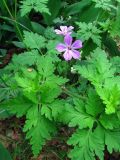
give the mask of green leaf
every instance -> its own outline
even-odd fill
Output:
[[[28,72],[29,73],[25,72],[27,73],[23,75],[17,73],[15,74],[15,78],[17,82],[19,87],[20,87],[22,91],[24,96],[28,98],[28,99],[34,103],[38,103],[38,101],[37,92],[39,88],[39,84],[38,80],[36,76],[36,72],[34,76],[34,72],[33,75],[30,71],[30,73]],[[31,73],[32,74],[30,78],[30,75],[29,74]]]
[[[61,88],[55,85],[56,86],[48,86],[45,84],[41,86],[40,87],[41,99],[42,103],[50,103],[54,101],[54,99],[56,99],[60,94],[62,90],[61,89]]]
[[[24,91],[31,92],[36,90],[36,84],[34,79],[32,80],[27,77],[21,76],[21,75],[16,73],[15,78],[18,84],[18,86],[22,87],[24,90]]]
[[[51,139],[51,135],[54,134],[55,134],[56,130],[55,126],[53,122],[51,122],[43,116],[42,117],[39,111],[38,106],[36,106],[32,107],[28,112],[27,115],[26,119],[27,118],[23,131],[24,129],[24,132],[27,132],[26,138],[29,139],[30,139],[30,143],[32,146],[32,150],[34,155],[37,156],[41,150],[43,145],[45,145],[46,141]]]
[[[83,76],[83,77],[88,79],[93,84],[96,86],[98,85],[98,86],[102,84],[105,80],[106,79],[114,76],[115,71],[115,67],[112,66],[112,65],[107,58],[107,56],[105,52],[99,48],[98,48],[92,53],[91,54],[91,58],[85,62],[85,64],[77,66],[75,66],[75,69],[79,71],[77,72]]]
[[[52,116],[55,120],[59,119],[59,115],[61,115],[64,110],[64,106],[65,102],[64,100],[57,100],[59,99],[56,100],[52,103],[51,103],[49,107],[50,107],[52,115]]]
[[[99,97],[94,89],[90,88],[88,91],[88,96],[85,107],[86,108],[86,112],[91,115],[95,117],[96,117],[101,113],[104,111],[104,107],[101,100],[100,101],[100,97]]]
[[[5,73],[1,76],[0,81],[0,101],[7,100],[10,98],[11,98],[15,97],[18,93],[19,92],[16,81],[15,80],[12,74],[10,75],[9,75],[8,71],[6,75],[5,70],[3,70],[4,72]]]
[[[115,66],[116,66],[116,73],[120,73],[120,57],[116,56],[112,58],[111,58],[110,62]]]
[[[97,91],[100,97],[103,101],[103,102],[106,106],[105,112],[107,113],[105,114],[111,114],[116,112],[116,110],[120,103],[120,90],[116,84],[115,84],[113,87],[111,83],[109,83],[109,80],[108,83],[109,84],[111,84],[111,86],[109,89],[106,85],[105,88],[97,88]]]
[[[59,40],[49,40],[49,43],[46,44],[47,52],[47,53],[53,60],[53,62],[59,62],[60,61],[59,56],[58,58],[59,53],[55,48],[59,42]]]
[[[54,0],[49,0],[48,3],[48,7],[51,14],[52,15],[46,14],[44,12],[43,17],[44,15],[44,20],[47,25],[51,25],[53,22],[53,21],[57,16],[61,7],[61,0],[56,0],[58,1]]]
[[[103,14],[103,10],[99,8],[95,8],[95,7],[91,0],[90,1],[90,5],[83,9],[82,12],[79,13],[80,21],[81,22],[89,23],[93,23],[93,24],[99,21],[103,21],[106,20],[106,16],[108,18],[104,12]],[[87,3],[86,0],[85,2]]]
[[[33,22],[32,20],[31,24],[34,32],[39,34],[42,35],[43,35],[43,34],[45,30],[45,28],[40,24],[36,22]]]
[[[23,41],[26,46],[31,49],[38,49],[38,50],[45,47],[45,38],[40,35],[36,33],[25,31],[24,32],[24,41]]]
[[[103,114],[101,115],[99,120],[101,124],[102,124],[104,128],[113,130],[115,128],[119,128],[120,127],[120,123],[118,118],[116,114],[109,115]]]
[[[54,75],[52,75],[48,77],[47,76],[46,83],[49,85],[55,86],[53,85],[60,85],[58,86],[63,85],[67,82],[68,82],[68,79],[58,76]]]
[[[101,45],[101,37],[100,36],[101,30],[96,27],[93,23],[88,23],[88,24],[84,22],[83,23],[81,22],[77,22],[75,23],[79,26],[79,30],[77,32],[77,38],[82,39],[84,41],[89,41],[87,40],[92,39],[92,41],[100,47]]]
[[[20,5],[21,11],[21,16],[24,16],[28,13],[33,9],[37,12],[50,14],[49,10],[47,6],[48,0],[38,0],[40,1],[36,0],[22,0],[21,3],[21,7]]]
[[[115,75],[117,67],[110,62],[107,58],[107,56],[105,52],[98,48],[91,54],[91,58],[84,63],[83,65],[79,65],[75,66],[75,69],[78,70],[78,74],[79,73],[85,78],[89,80],[94,86],[97,93],[100,97],[104,104],[106,105],[105,110],[106,113],[109,114],[115,113],[117,109],[120,104],[120,86],[119,82],[120,80],[119,76]]]
[[[46,115],[44,116],[50,120],[54,120],[52,119],[56,120],[59,119],[59,115],[64,111],[64,103],[66,103],[62,100],[57,100],[59,99],[55,100],[51,103],[46,104],[42,104],[41,113],[41,115]]]
[[[51,40],[56,38],[57,40],[58,37],[55,32],[53,27],[47,27],[45,30],[44,35],[47,39]],[[59,43],[59,38],[58,41]],[[48,44],[47,43],[47,45],[48,45]],[[55,50],[55,47],[54,48]]]
[[[97,156],[102,160],[104,159],[104,138],[103,138],[104,136],[101,129],[98,128],[97,127],[93,133],[91,130],[83,129],[85,130],[80,130],[78,129],[72,136],[68,141],[69,146],[70,145],[72,145],[75,147],[70,151],[69,156],[71,159],[72,160],[78,160],[78,158],[79,156],[79,159],[84,160],[82,159],[87,160],[93,160],[97,159],[94,157]]]
[[[5,120],[3,119],[8,118],[12,115],[5,109],[3,108],[5,107],[1,108],[1,103],[0,105],[0,119]]]
[[[0,143],[0,160],[12,160],[11,156],[10,155],[10,154],[7,149],[5,149],[3,145]]]
[[[92,115],[87,114],[85,110],[84,103],[80,100],[76,99],[75,102],[75,107],[73,108],[74,107],[69,104],[65,104],[65,109],[64,109],[62,114],[60,116],[60,120],[64,123],[68,123],[70,127],[73,127],[78,126],[80,129],[89,127],[90,129],[93,125],[95,120],[94,117],[90,116]]]
[[[20,66],[26,66],[24,65],[30,66],[34,65],[40,57],[40,56],[37,50],[33,50],[31,51],[21,53],[23,54],[18,55],[14,55],[12,59],[12,63],[8,65],[11,69],[18,70],[20,70]]]
[[[48,56],[44,56],[46,57],[42,56],[40,57],[42,58],[38,59],[37,64],[38,71],[40,74],[41,75],[45,77],[47,77],[53,74],[55,68],[54,67],[53,63],[52,62],[52,58]]]
[[[12,42],[16,47],[21,48],[25,48],[25,44],[24,46],[23,42],[13,41]]]
[[[70,5],[67,7],[66,7],[64,12],[66,12],[64,13],[68,15],[67,16],[73,15],[79,13],[81,13],[85,8],[91,4],[91,0],[87,0],[86,2],[86,0],[82,0],[82,1],[74,3],[75,4]]]
[[[23,97],[16,97],[18,98],[11,99],[0,104],[0,108],[3,108],[9,111],[9,113],[14,114],[18,117],[21,117],[26,114],[28,110],[32,105],[32,103],[30,101]]]
[[[105,143],[107,146],[108,151],[111,153],[112,153],[114,149],[115,152],[120,152],[120,130],[105,130]]]
[[[101,8],[106,11],[106,10],[110,12],[112,8],[113,9],[116,9],[114,5],[113,5],[111,0],[102,0],[96,1],[98,0],[91,0],[96,3],[95,6],[97,8]]]
[[[50,120],[52,120],[52,116],[51,111],[49,107],[49,103],[47,106],[47,104],[43,104],[41,110],[41,115],[45,115],[46,118]]]
[[[114,39],[108,36],[105,38],[104,37],[104,42],[103,40],[104,44],[109,52],[110,55],[113,56],[120,56],[120,52],[118,47],[117,44]]]

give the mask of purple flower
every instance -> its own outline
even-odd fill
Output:
[[[64,52],[63,56],[66,61],[68,61],[72,59],[72,58],[77,59],[81,58],[80,57],[80,52],[77,50],[76,49],[82,48],[82,42],[79,40],[77,40],[73,43],[72,44],[73,39],[70,35],[66,35],[64,38],[64,40],[65,44],[61,43],[57,45],[56,49],[58,50],[56,51],[63,52]]]
[[[61,35],[67,36],[65,35],[69,34],[70,35],[71,34],[73,29],[75,28],[71,26],[67,27],[68,26],[60,26],[60,30],[56,29],[55,30],[56,34]]]

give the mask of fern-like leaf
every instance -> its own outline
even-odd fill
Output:
[[[105,136],[105,143],[107,146],[108,151],[111,153],[114,151],[119,152],[120,152],[120,130],[116,129],[118,130],[105,130],[105,134],[104,132]]]
[[[92,39],[92,41],[100,47],[101,45],[101,35],[100,37],[101,30],[97,28],[94,24],[90,23],[86,24],[88,23],[82,22],[84,23],[80,22],[76,22],[76,23],[79,27],[79,29],[77,33],[77,37],[83,40],[84,41],[88,41],[86,40]]]
[[[37,12],[50,14],[49,10],[47,6],[48,0],[22,0],[21,3],[21,7],[20,5],[21,11],[21,15],[24,16],[28,13],[33,9]]]
[[[104,138],[103,138],[104,136],[101,130],[97,129],[93,132],[91,130],[83,129],[85,130],[80,130],[78,129],[72,136],[68,141],[68,144],[71,145],[76,146],[70,151],[69,156],[72,160],[78,160],[78,158],[79,156],[79,159],[84,160],[93,160],[97,159],[94,157],[97,156],[101,159],[99,160],[103,160],[104,156],[104,152],[103,154],[104,148]]]
[[[106,79],[112,77],[113,77],[116,69],[114,68],[107,58],[107,56],[105,52],[98,48],[92,53],[91,54],[91,59],[90,59],[87,61],[86,61],[85,65],[77,66],[74,68],[77,69],[80,74],[85,78],[86,78],[92,82],[92,84],[100,86],[98,85],[102,84],[105,80]]]
[[[85,109],[84,104],[81,100],[75,99],[75,108],[69,104],[66,104],[62,114],[61,114],[59,118],[61,118],[59,119],[65,123],[69,124],[70,127],[73,127],[78,126],[80,129],[89,127],[90,129],[93,125],[95,120],[94,117],[93,117],[90,115],[86,113]]]
[[[91,0],[96,3],[95,6],[97,8],[102,8],[103,10],[112,11],[110,10],[115,9],[117,8],[113,5],[112,0],[98,0],[100,1],[96,0]]]
[[[51,122],[43,116],[41,116],[38,106],[35,106],[30,109],[29,110],[27,114],[27,119],[23,130],[25,131],[23,132],[27,132],[26,137],[28,139],[30,139],[30,143],[32,146],[32,150],[34,155],[37,156],[41,150],[43,145],[45,144],[46,140],[50,140],[51,139],[51,135],[54,134],[55,134],[56,130],[55,126],[53,122]]]
[[[117,108],[120,104],[120,87],[119,80],[120,80],[119,76],[117,76],[115,75],[116,71],[116,66],[112,66],[114,65],[107,59],[107,56],[105,52],[100,49],[96,49],[91,55],[91,59],[88,60],[84,65],[78,66],[78,65],[75,67],[82,76],[90,81],[95,87],[96,91],[100,97],[103,101],[103,102],[106,106],[106,108],[105,109],[107,114],[111,114],[116,112]]]
[[[23,41],[26,46],[31,49],[38,49],[38,50],[44,47],[45,47],[45,38],[40,35],[39,35],[36,33],[25,31],[24,32],[24,41]]]
[[[33,105],[29,100],[24,97],[16,97],[16,98],[9,100],[0,104],[0,108],[4,108],[4,109],[9,111],[9,113],[14,114],[18,117],[22,117],[24,114],[25,116],[29,108]]]

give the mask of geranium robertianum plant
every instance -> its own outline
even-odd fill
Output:
[[[19,55],[14,56],[11,63],[0,72],[1,94],[0,99],[1,101],[0,108],[7,110],[12,115],[19,117],[27,116],[23,130],[26,134],[27,140],[29,138],[33,153],[36,157],[42,149],[42,146],[56,134],[57,130],[57,123],[68,124],[69,127],[75,127],[76,129],[66,143],[75,147],[67,154],[73,160],[93,160],[97,157],[102,160],[104,157],[105,146],[107,146],[107,150],[111,153],[114,151],[119,152],[120,150],[120,82],[119,74],[120,70],[119,65],[120,59],[119,57],[109,58],[105,52],[98,48],[84,61],[79,59],[80,58],[80,52],[74,50],[82,47],[82,41],[76,40],[72,45],[72,37],[69,33],[64,36],[65,45],[60,42],[56,43],[57,51],[68,52],[68,56],[64,55],[64,59],[60,59],[58,54],[59,61],[54,61],[54,57],[52,57],[48,49],[48,54],[44,54],[44,50],[47,44],[46,39],[43,37],[31,32],[24,32],[24,44],[30,49]],[[74,62],[73,68],[78,80],[77,85],[71,87],[69,84],[70,79],[58,75],[59,71],[56,66],[61,60],[66,62],[67,64],[70,60]],[[83,82],[87,80],[88,82],[85,87],[85,91],[82,92]],[[66,94],[66,98],[61,96],[63,93]],[[76,58],[75,53],[79,53],[79,54]],[[83,76],[84,80],[80,81]],[[71,60],[72,56],[75,60]],[[72,76],[74,73],[70,73]]]
[[[13,33],[9,37],[10,41],[6,41],[6,43],[11,44],[22,49],[24,52],[18,55],[14,55],[11,61],[4,69],[0,70],[0,119],[6,118],[14,116],[25,119],[23,130],[31,145],[33,155],[36,156],[40,154],[44,145],[56,135],[61,125],[68,125],[68,128],[73,128],[71,135],[66,142],[69,146],[68,157],[72,160],[89,160],[104,159],[104,153],[106,150],[111,154],[114,152],[120,152],[120,80],[119,76],[120,72],[120,52],[117,46],[120,33],[120,0],[101,0],[103,1],[91,0],[72,1],[50,0],[23,0],[17,5],[13,3],[6,8],[7,4],[4,0],[4,4],[0,3],[1,12],[0,17],[4,22],[0,24],[1,34],[0,38],[4,44],[4,39],[6,39],[11,31]],[[13,6],[20,8],[18,14],[13,12]],[[3,16],[1,16],[7,8],[8,13]],[[6,113],[4,117],[2,117],[2,112]],[[36,14],[40,19],[36,20]],[[39,11],[39,15],[35,13]],[[14,25],[14,29],[10,28]],[[4,35],[6,29],[7,33]]]

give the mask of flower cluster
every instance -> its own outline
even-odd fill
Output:
[[[80,52],[76,49],[78,49],[82,48],[82,44],[81,40],[77,40],[73,42],[73,39],[71,35],[72,31],[74,28],[75,27],[69,26],[71,27],[64,26],[60,26],[60,30],[57,29],[55,30],[56,34],[61,35],[65,36],[64,37],[64,45],[63,43],[59,43],[56,47],[57,51],[62,52],[64,52],[63,56],[66,61],[68,61],[72,59],[72,58],[77,59],[81,58],[80,57]]]

